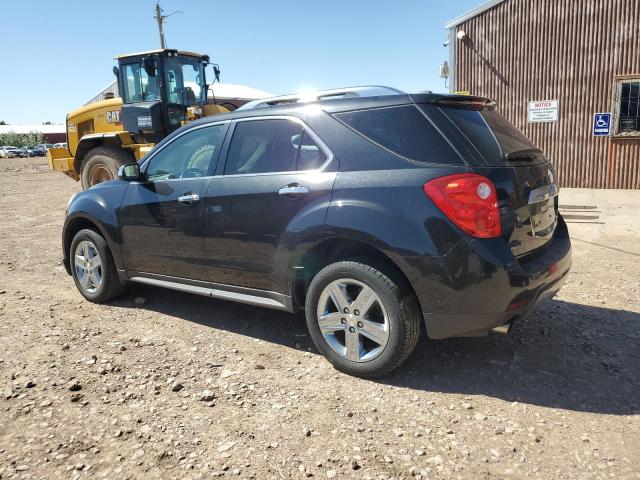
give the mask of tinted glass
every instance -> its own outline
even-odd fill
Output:
[[[470,141],[490,165],[503,162],[506,155],[523,151],[538,150],[537,146],[530,141],[513,125],[495,110],[479,111],[451,108],[443,108],[441,109]]]
[[[390,107],[341,113],[334,116],[370,140],[391,151],[396,154],[414,161],[425,163],[446,164],[458,164],[462,163],[461,159],[445,139],[425,116],[415,106]]]
[[[222,143],[226,125],[216,125],[193,130],[175,139],[153,157],[146,171],[147,179],[151,181],[167,180],[171,179],[204,177],[212,174],[214,167],[211,163]]]
[[[303,171],[316,169],[322,166],[328,158],[323,151],[314,141],[308,133],[304,132],[301,136],[301,144],[300,142],[300,136],[294,140],[294,144],[300,143],[296,170]]]
[[[535,150],[539,148],[534,144],[525,136],[512,124],[508,120],[495,110],[481,111],[480,113],[484,120],[485,120],[495,136],[497,141],[501,148],[503,155],[525,150]]]
[[[141,63],[123,65],[124,93],[125,103],[131,103],[160,100],[160,93],[158,83],[157,68],[155,76],[149,77],[146,72]]]
[[[240,122],[236,124],[225,167],[225,175],[292,171],[296,170],[296,160],[303,130],[301,125],[287,120],[277,120],[261,120]]]
[[[180,56],[175,57],[168,57],[166,60],[166,79],[167,91],[169,103],[180,104],[186,106],[191,106],[197,103],[201,98],[202,93],[201,89],[202,79],[204,74],[202,62],[199,58]]]

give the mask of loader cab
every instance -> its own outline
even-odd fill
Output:
[[[113,69],[118,79],[119,91],[123,101],[121,119],[124,129],[132,134],[137,143],[156,143],[182,125],[190,118],[201,115],[202,107],[207,101],[207,87],[205,75],[205,68],[209,61],[209,56],[169,49],[161,49],[147,52],[118,56],[118,66]]]

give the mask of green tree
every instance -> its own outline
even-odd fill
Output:
[[[31,132],[24,134],[19,134],[11,131],[7,133],[0,134],[0,145],[5,145],[14,146],[19,148],[24,146],[31,147],[44,142],[44,137],[42,133],[38,132]]]
[[[0,125],[8,125],[6,122],[2,120],[1,122],[0,120]]]

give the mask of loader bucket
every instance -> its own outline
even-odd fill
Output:
[[[49,165],[52,170],[63,173],[73,178],[77,177],[74,167],[74,158],[67,148],[51,148],[47,150],[47,156]]]

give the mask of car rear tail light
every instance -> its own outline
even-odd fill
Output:
[[[426,183],[423,188],[426,194],[445,215],[456,225],[468,234],[478,238],[495,238],[501,235],[500,215],[497,198],[496,188],[492,181],[483,176],[475,174],[454,174],[432,180]]]

